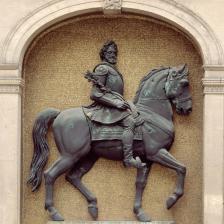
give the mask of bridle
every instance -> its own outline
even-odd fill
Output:
[[[177,77],[177,76],[174,77],[168,72],[166,83],[168,83],[176,80],[181,80],[185,78],[183,77],[187,77],[187,74],[186,73],[181,75],[182,76]],[[187,102],[188,101],[192,100],[192,97],[190,96],[186,97],[183,98],[179,97],[178,97],[174,99],[173,98],[173,102],[178,104],[179,103]],[[165,85],[165,90],[167,96],[167,93],[166,84]]]
[[[186,102],[192,100],[192,97],[190,96],[183,98],[180,99],[178,98],[175,99],[176,103],[181,103]]]

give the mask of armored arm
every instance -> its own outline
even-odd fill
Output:
[[[111,107],[116,107],[116,108],[120,107],[118,105],[120,100],[115,97],[110,93],[106,92],[104,93],[95,85],[93,85],[90,97],[91,99],[92,100],[100,104]]]

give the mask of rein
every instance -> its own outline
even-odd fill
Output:
[[[182,103],[180,102],[184,102],[192,100],[192,98],[190,96],[185,98],[179,99],[178,100],[178,97],[176,101]]]
[[[147,122],[150,123],[156,127],[162,130],[172,138],[173,138],[174,130],[173,123],[164,117],[153,111],[147,106],[139,103],[140,104],[136,104],[136,107],[139,112],[140,112],[140,116]],[[148,115],[144,116],[144,113]],[[141,113],[142,111],[143,113],[143,114]]]
[[[141,98],[141,101],[145,101],[148,100],[146,101],[151,100],[162,100],[167,101],[165,100],[169,101],[169,99],[167,98]]]

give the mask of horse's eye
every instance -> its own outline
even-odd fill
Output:
[[[180,82],[180,84],[184,87],[188,86],[189,85],[189,81],[186,79],[182,79]]]
[[[177,75],[176,71],[175,73],[174,71],[172,74],[173,77],[176,77]]]

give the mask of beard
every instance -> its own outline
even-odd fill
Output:
[[[109,62],[111,64],[116,64],[117,60],[115,57],[105,57],[105,61]]]

